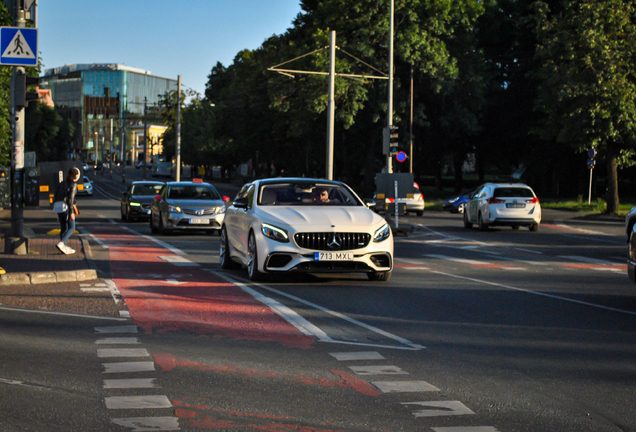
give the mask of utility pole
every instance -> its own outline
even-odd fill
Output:
[[[333,179],[333,167],[334,145],[335,95],[335,61],[336,39],[336,32],[332,30],[330,36],[330,58],[329,79],[328,112],[327,144],[326,167],[326,179],[331,180]]]
[[[391,0],[390,5],[390,32],[389,55],[389,74],[388,97],[387,124],[387,130],[390,131],[393,124],[393,87],[394,65],[393,57],[394,41],[394,0]],[[392,164],[392,156],[390,151],[388,151],[386,157],[386,173],[393,173]]]
[[[113,119],[111,116],[110,120],[110,124],[109,143],[109,174],[112,179],[112,173],[113,171],[112,166],[114,161],[113,158]]]
[[[176,175],[175,180],[180,182],[181,168],[181,158],[180,154],[181,144],[181,111],[180,107],[181,91],[181,75],[178,75],[178,80],[177,103],[177,117],[176,140]]]
[[[144,147],[143,145],[144,150],[144,154],[142,166],[143,172],[143,180],[147,179],[146,173],[147,155],[148,130],[147,127],[147,99],[148,98],[144,97]]]
[[[414,91],[414,70],[411,64],[410,89],[410,113],[409,136],[409,172],[413,174],[413,115],[414,109],[413,105],[414,99],[413,95]]]
[[[11,223],[10,235],[5,240],[5,253],[12,253],[18,255],[26,255],[28,251],[27,241],[24,235],[24,216],[23,212],[24,202],[23,188],[24,180],[24,144],[25,106],[18,106],[18,99],[24,96],[17,94],[17,83],[25,73],[24,67],[18,66],[13,66],[11,86],[12,141],[12,157],[11,162],[12,174]],[[15,27],[25,28],[25,14],[21,1],[16,0],[14,12],[14,19]]]

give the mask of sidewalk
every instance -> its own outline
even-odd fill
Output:
[[[97,274],[86,258],[86,249],[89,245],[74,234],[68,242],[68,246],[76,250],[76,254],[68,255],[64,254],[55,246],[59,241],[59,227],[57,232],[52,232],[55,221],[54,216],[48,209],[25,210],[24,233],[28,240],[28,253],[24,255],[17,255],[10,253],[5,253],[5,240],[4,235],[10,226],[10,211],[0,210],[0,226],[3,236],[0,240],[0,266],[6,274],[0,274],[0,285],[21,284],[33,284],[92,280],[97,278]]]

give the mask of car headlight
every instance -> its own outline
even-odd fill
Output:
[[[391,230],[388,224],[385,224],[375,232],[373,240],[375,242],[380,242],[385,240],[390,237]]]
[[[219,207],[215,209],[214,214],[221,214],[226,212],[226,206],[222,205],[224,206]]]
[[[288,233],[286,230],[264,223],[262,225],[262,233],[267,237],[273,240],[281,242],[289,242],[289,238]]]
[[[181,211],[180,207],[176,206],[169,205],[169,212],[174,213],[181,213]]]
[[[457,198],[453,198],[448,201],[450,203],[454,203],[458,201],[459,199],[459,197],[455,197]]]
[[[136,202],[130,202],[130,206],[134,207],[138,207],[142,205],[141,204]]]

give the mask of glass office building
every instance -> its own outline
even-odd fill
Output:
[[[51,90],[53,101],[60,112],[72,121],[78,132],[77,137],[73,145],[73,158],[91,162],[100,162],[109,160],[122,161],[122,149],[127,163],[136,162],[145,159],[150,161],[152,149],[161,148],[160,137],[149,135],[145,154],[143,148],[145,139],[144,126],[164,126],[160,117],[158,102],[161,96],[169,91],[177,90],[177,80],[155,76],[148,71],[119,64],[72,64],[46,70],[41,80],[47,83],[41,86]]]

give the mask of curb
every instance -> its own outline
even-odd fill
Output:
[[[0,275],[0,285],[16,285],[53,283],[64,282],[70,282],[85,281],[97,279],[97,274],[95,269],[87,269],[85,270],[62,271],[56,272],[42,272],[20,273],[9,273]]]

